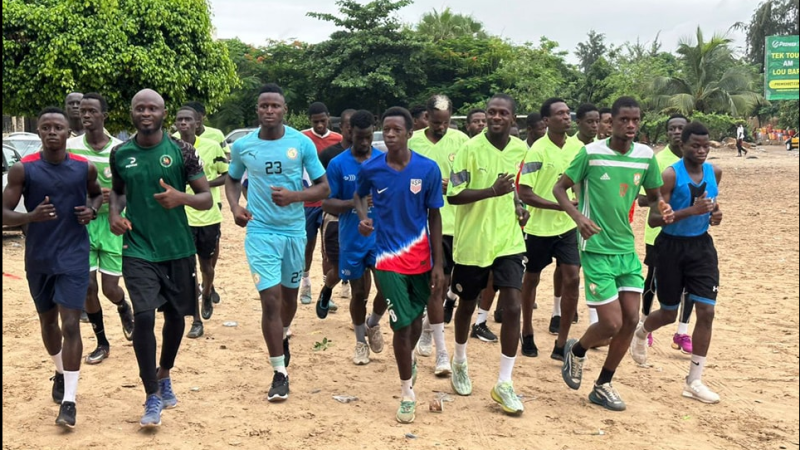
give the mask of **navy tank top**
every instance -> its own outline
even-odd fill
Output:
[[[710,163],[703,163],[703,180],[699,183],[694,183],[685,166],[683,158],[671,166],[674,170],[676,175],[675,183],[669,203],[674,211],[691,207],[700,196],[705,192],[708,198],[716,201],[718,194],[718,187],[713,167]],[[692,237],[705,234],[709,227],[710,213],[700,215],[694,215],[683,220],[663,227],[661,231],[671,236]]]
[[[88,272],[89,266],[89,238],[86,226],[79,223],[75,214],[74,207],[87,205],[88,160],[82,157],[67,153],[65,160],[58,164],[49,163],[44,159],[42,151],[22,158],[25,176],[23,191],[24,203],[27,211],[32,212],[47,196],[57,211],[58,220],[30,223],[26,237],[25,260],[27,272],[46,274],[60,274]]]

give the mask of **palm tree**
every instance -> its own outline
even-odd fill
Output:
[[[753,111],[755,107],[766,102],[762,96],[753,90],[754,77],[747,67],[737,64],[729,47],[732,40],[716,33],[707,43],[699,26],[696,33],[696,42],[691,39],[682,39],[677,50],[678,60],[683,64],[681,73],[673,77],[658,77],[653,82],[656,106],[689,115],[694,111],[727,113],[733,116],[743,116]]]
[[[430,12],[423,15],[420,21],[417,25],[417,32],[421,35],[435,42],[450,39],[467,36],[482,39],[488,37],[488,35],[483,28],[483,24],[469,15],[465,15],[454,13],[448,7],[440,12],[435,9]]]

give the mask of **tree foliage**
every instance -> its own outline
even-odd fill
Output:
[[[605,35],[592,29],[587,33],[588,41],[579,43],[576,50],[575,55],[579,58],[581,71],[585,74],[587,74],[595,62],[600,58],[605,55],[607,48],[605,44]]]
[[[800,24],[798,20],[798,11],[800,7],[797,0],[767,0],[759,4],[748,24],[740,23],[734,24],[734,27],[745,30],[747,34],[747,59],[762,70],[765,62],[764,46],[766,37],[776,35],[800,35]]]
[[[435,8],[430,12],[424,14],[419,22],[416,26],[416,30],[421,37],[429,40],[435,43],[445,40],[467,37],[478,39],[485,39],[489,37],[483,28],[483,24],[469,15],[465,15],[454,13],[448,7],[439,12]]]

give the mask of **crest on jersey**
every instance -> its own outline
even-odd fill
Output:
[[[288,158],[293,160],[297,158],[298,154],[298,150],[297,149],[292,147],[287,150],[287,154],[286,154]]]
[[[633,179],[634,179],[634,183],[637,187],[640,183],[641,179],[641,174],[637,173],[635,173]]]
[[[591,283],[589,286],[589,288],[592,293],[592,294],[596,294],[597,289],[597,285],[595,283]]]
[[[162,155],[159,160],[161,165],[166,168],[170,167],[172,165],[173,161],[172,157],[168,155]]]
[[[422,180],[420,179],[411,179],[410,182],[410,190],[413,194],[417,194],[421,192],[422,186]]]
[[[625,183],[621,183],[620,186],[619,193],[621,197],[624,197],[628,191],[629,185]]]
[[[110,178],[112,177],[112,173],[110,167],[111,166],[106,166],[104,170],[104,175],[106,178]]]
[[[454,162],[455,157],[455,153],[451,153],[448,158],[451,163]]]
[[[252,272],[252,278],[255,284],[258,285],[260,281],[260,277],[259,274],[254,272],[253,274]]]

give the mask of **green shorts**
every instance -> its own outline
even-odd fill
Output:
[[[421,316],[428,302],[431,293],[430,280],[430,272],[417,275],[405,275],[387,271],[375,270],[374,273],[377,284],[386,300],[388,309],[391,328],[396,331],[407,327],[415,320]]]
[[[108,214],[99,214],[96,219],[90,222],[87,226],[90,239],[89,266],[91,271],[95,271],[99,270],[102,273],[114,276],[122,276],[122,255],[123,237],[114,235],[111,231],[110,227]]]
[[[644,279],[642,275],[642,266],[637,254],[633,253],[610,255],[587,252],[581,252],[580,257],[584,275],[584,287],[587,304],[591,306],[600,306],[617,300],[619,292],[628,291],[642,293],[644,286]]]

